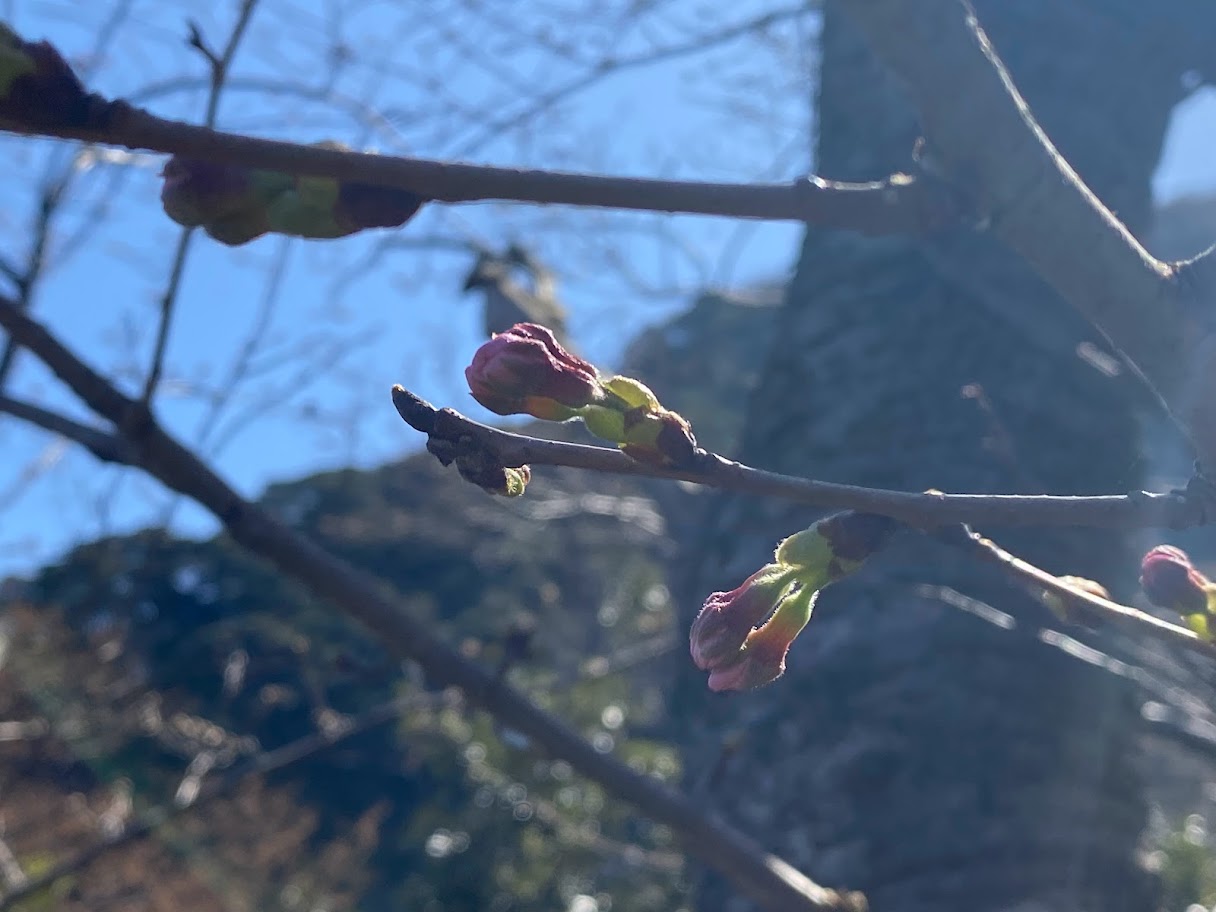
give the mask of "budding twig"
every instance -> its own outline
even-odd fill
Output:
[[[599,752],[576,731],[532,702],[526,695],[494,677],[444,641],[432,627],[394,599],[379,580],[334,555],[280,521],[257,504],[245,500],[194,453],[167,433],[147,408],[122,393],[9,300],[0,295],[0,326],[43,363],[96,413],[118,427],[131,446],[138,466],[171,489],[196,501],[222,522],[233,540],[331,603],[378,635],[387,651],[398,658],[415,660],[435,683],[459,687],[469,700],[579,772],[680,835],[689,853],[713,868],[763,909],[780,910],[856,912],[865,907],[861,896],[822,887],[683,794],[633,770],[613,756]]]
[[[938,532],[936,538],[959,547],[981,560],[995,564],[1016,582],[1028,588],[1038,598],[1047,593],[1061,599],[1067,605],[1077,606],[1105,620],[1143,635],[1211,657],[1216,655],[1216,645],[1205,641],[1192,631],[1135,608],[1118,603],[1070,585],[1053,575],[1003,549],[993,541],[964,526]]]
[[[827,509],[853,509],[888,516],[920,529],[964,522],[1014,526],[1081,526],[1101,528],[1190,527],[1204,522],[1203,505],[1181,490],[1164,493],[1135,492],[1127,495],[1075,496],[914,493],[834,483],[764,471],[700,449],[690,468],[669,469],[635,461],[617,449],[543,439],[486,426],[448,408],[438,409],[399,385],[392,388],[393,403],[406,423],[435,441],[478,445],[504,466],[549,465],[573,467],[608,473],[682,480],[721,489],[777,498]]]
[[[126,102],[86,94],[70,72],[53,74],[76,105],[71,110],[38,106],[37,99],[50,96],[41,84],[23,104],[4,107],[0,96],[0,129],[22,134],[48,136],[164,153],[303,176],[327,177],[407,190],[426,200],[451,203],[498,200],[804,222],[880,235],[929,232],[953,222],[960,213],[959,202],[945,185],[925,175],[896,174],[870,182],[838,182],[812,176],[781,184],[733,184],[629,178],[496,167],[362,153],[255,138],[162,118]],[[58,55],[49,44],[45,52]]]

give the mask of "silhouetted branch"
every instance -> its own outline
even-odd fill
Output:
[[[1125,495],[1079,496],[914,493],[855,486],[789,476],[754,468],[701,450],[694,469],[665,469],[633,460],[618,449],[548,440],[497,429],[477,422],[449,409],[437,409],[398,385],[392,391],[395,406],[407,424],[431,438],[480,446],[504,466],[557,465],[610,473],[682,480],[742,493],[776,497],[827,509],[852,509],[889,516],[914,527],[931,527],[963,522],[984,522],[997,525],[1038,526],[1084,526],[1105,528],[1188,527],[1204,522],[1203,505],[1184,491],[1160,494],[1140,492]]]
[[[443,641],[425,620],[414,617],[380,581],[335,556],[281,522],[258,505],[244,500],[208,466],[162,429],[146,406],[122,393],[6,299],[0,298],[0,324],[22,345],[40,359],[92,409],[118,426],[137,452],[137,465],[173,490],[192,498],[215,515],[237,542],[368,627],[395,657],[415,660],[435,683],[458,687],[475,704],[608,791],[679,834],[689,853],[720,873],[740,891],[771,912],[798,910],[862,910],[864,898],[821,887],[692,800],[601,752],[561,720],[536,706],[526,695],[498,680]]]
[[[101,461],[124,465],[134,465],[136,458],[135,452],[126,440],[108,431],[85,425],[35,405],[0,394],[0,413],[5,413],[35,425],[50,432],[66,438],[84,447]]]
[[[763,219],[799,221],[874,234],[921,233],[948,223],[957,213],[953,199],[943,186],[923,177],[899,175],[867,183],[836,182],[813,176],[782,184],[734,184],[630,178],[475,165],[338,150],[239,135],[161,118],[121,101],[101,105],[85,126],[0,120],[0,129],[24,134],[53,136],[304,175],[322,176],[408,190],[428,200],[451,203],[496,200]]]
[[[204,126],[214,127],[218,114],[220,100],[232,61],[251,21],[257,0],[243,0],[233,27],[222,51],[217,54],[207,45],[197,24],[191,23],[188,44],[199,51],[210,65],[209,91],[204,118]],[[160,302],[160,315],[151,363],[145,382],[142,398],[145,403],[151,402],[162,375],[165,355],[170,333],[173,312],[180,288],[194,231],[193,226],[181,229],[171,263],[169,280]]]

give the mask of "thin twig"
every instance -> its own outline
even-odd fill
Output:
[[[187,43],[201,53],[210,65],[210,80],[207,104],[203,123],[207,127],[215,127],[223,90],[233,59],[251,21],[257,0],[243,0],[235,23],[222,52],[218,55],[207,45],[197,24],[192,21],[189,25],[190,35]],[[171,264],[169,280],[160,302],[160,315],[152,358],[141,399],[146,405],[151,403],[162,375],[174,308],[180,289],[195,228],[189,227],[181,229]]]
[[[648,67],[705,51],[737,40],[788,20],[810,15],[812,11],[805,2],[789,8],[772,10],[754,18],[681,43],[653,49],[625,57],[604,57],[579,76],[534,98],[522,109],[491,120],[456,152],[461,157],[475,153],[506,131],[523,127],[542,113],[604,79],[636,69]]]
[[[1203,473],[1216,477],[1216,402],[1209,392],[1216,380],[1216,337],[1205,318],[1216,282],[1216,272],[1200,269],[1193,287],[1176,266],[1153,257],[1083,181],[1042,130],[966,0],[846,0],[842,4],[860,28],[877,55],[902,80],[920,116],[933,165],[967,197],[998,237],[1107,337],[1138,378],[1151,390],[1195,447]]]
[[[539,465],[565,466],[616,474],[675,479],[748,494],[770,496],[827,509],[853,509],[890,516],[914,527],[942,526],[962,522],[978,522],[1014,526],[1082,526],[1104,528],[1189,527],[1203,522],[1203,508],[1183,492],[1156,493],[1140,492],[1123,495],[1085,496],[916,493],[872,488],[807,479],[761,470],[703,451],[692,469],[664,469],[635,461],[617,449],[536,438],[483,425],[450,409],[439,410],[398,385],[392,389],[393,402],[402,418],[416,430],[453,443],[465,436],[483,447],[504,466]]]
[[[35,877],[29,877],[0,897],[0,911],[11,909],[25,899],[50,887],[63,878],[77,874],[114,850],[144,839],[169,823],[228,793],[248,779],[282,769],[397,718],[403,713],[434,700],[437,694],[408,695],[379,705],[346,720],[343,724],[320,729],[280,747],[260,754],[243,764],[226,771],[222,776],[204,781],[192,800],[154,808],[142,816],[140,820],[93,844]]]
[[[1121,604],[1069,585],[1057,577],[1014,555],[987,538],[964,526],[936,533],[942,541],[961,547],[973,556],[999,567],[1016,582],[1027,587],[1037,598],[1046,592],[1093,615],[1143,635],[1211,657],[1216,655],[1216,645],[1209,643],[1190,630],[1129,606]]]
[[[608,754],[601,753],[574,729],[468,659],[438,636],[428,621],[413,616],[378,579],[333,555],[256,504],[243,499],[205,463],[163,429],[144,405],[130,398],[77,357],[43,327],[0,296],[0,324],[97,413],[120,427],[138,454],[138,465],[171,489],[194,499],[219,519],[235,541],[335,605],[375,633],[392,656],[415,661],[435,683],[459,687],[473,703],[622,800],[679,834],[689,853],[717,871],[739,891],[772,912],[864,909],[863,897],[822,887],[686,796],[635,770]]]

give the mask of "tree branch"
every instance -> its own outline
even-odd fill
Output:
[[[798,910],[863,910],[864,898],[819,886],[690,799],[599,751],[562,721],[539,708],[521,692],[504,684],[443,641],[426,622],[410,615],[378,580],[340,559],[282,523],[258,505],[246,501],[191,452],[160,427],[148,407],[122,393],[6,299],[0,297],[0,324],[25,348],[39,358],[92,409],[121,428],[137,454],[136,464],[168,487],[195,500],[219,518],[235,541],[337,606],[379,636],[390,654],[417,662],[435,683],[460,687],[469,700],[610,792],[680,834],[689,852],[720,873],[740,891],[771,912]]]
[[[629,178],[484,166],[338,150],[251,137],[163,119],[120,100],[103,106],[90,125],[30,124],[0,119],[0,129],[31,135],[43,135],[200,158],[242,166],[361,182],[408,190],[431,201],[454,203],[496,200],[805,222],[874,234],[922,233],[948,223],[958,213],[949,191],[930,178],[899,175],[868,183],[833,182],[814,176],[782,184],[733,184]]]
[[[1014,555],[987,538],[964,526],[960,526],[938,533],[935,537],[961,548],[984,562],[996,564],[1012,579],[1041,600],[1044,593],[1057,597],[1068,606],[1078,607],[1084,612],[1142,635],[1210,657],[1216,656],[1216,645],[1207,642],[1190,630],[1129,606],[1121,604],[1069,585],[1061,579]]]
[[[134,449],[122,438],[105,430],[85,425],[35,405],[0,394],[0,413],[8,414],[72,441],[84,447],[100,461],[132,466],[137,458]]]
[[[855,486],[795,477],[761,470],[701,450],[695,468],[677,470],[660,468],[633,460],[618,449],[548,440],[509,432],[478,423],[448,408],[438,410],[399,385],[391,391],[398,413],[410,426],[432,438],[455,444],[463,439],[481,448],[503,466],[558,465],[609,473],[681,480],[721,489],[762,496],[771,496],[826,509],[852,509],[889,516],[914,527],[923,528],[975,521],[1010,526],[1082,526],[1103,528],[1188,527],[1203,523],[1205,516],[1201,500],[1181,491],[1160,494],[1141,492],[1126,495],[1078,496],[915,493]]]
[[[1017,253],[1121,351],[1144,380],[1155,388],[1195,447],[1203,473],[1216,478],[1216,406],[1210,392],[1216,382],[1216,337],[1207,314],[1216,291],[1216,275],[1192,274],[1188,283],[1173,265],[1155,260],[1091,191],[1041,130],[965,0],[845,0],[844,4],[879,57],[902,79],[920,113],[934,163],[988,219],[992,232]]]

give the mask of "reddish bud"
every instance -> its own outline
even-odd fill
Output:
[[[695,664],[703,670],[710,670],[734,661],[755,627],[760,624],[778,605],[785,596],[793,582],[789,569],[770,564],[757,571],[734,590],[715,592],[708,597],[690,629],[690,651]]]
[[[783,601],[769,621],[748,635],[741,651],[733,661],[712,669],[708,681],[709,688],[715,692],[753,689],[772,683],[784,673],[786,656],[792,643],[809,620],[816,593],[804,589]]]
[[[1148,552],[1142,561],[1140,583],[1143,590],[1153,604],[1173,610],[1183,616],[1206,612],[1208,607],[1208,593],[1209,581],[1192,564],[1187,553],[1175,547],[1163,545],[1154,548]]]
[[[602,397],[598,374],[593,365],[563,349],[550,330],[536,324],[520,323],[504,333],[496,334],[478,349],[465,373],[473,397],[486,408],[500,415],[527,414],[547,420],[564,420],[573,416],[573,410],[587,405]]]

